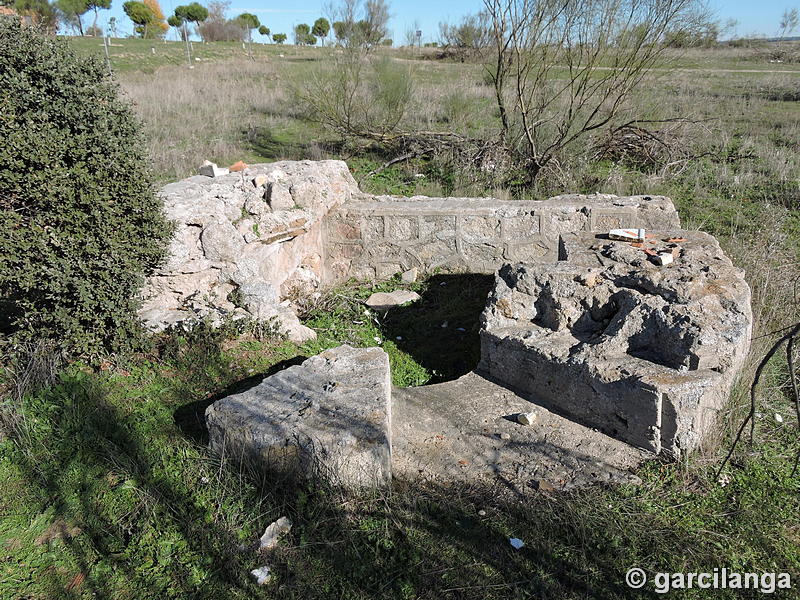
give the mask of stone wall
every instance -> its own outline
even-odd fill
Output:
[[[325,221],[326,253],[325,283],[334,283],[348,277],[360,279],[383,279],[413,267],[425,273],[439,268],[479,273],[493,273],[504,263],[554,261],[557,257],[559,236],[564,233],[589,230],[602,231],[622,227],[671,228],[679,226],[678,216],[669,198],[654,196],[619,197],[611,195],[565,195],[542,201],[504,201],[491,198],[438,198],[416,197],[409,198],[358,195],[332,213]]]
[[[712,236],[699,232],[672,229],[652,232],[645,242],[634,245],[593,233],[563,235],[563,261],[547,264],[506,265],[499,271],[482,318],[480,371],[489,377],[578,422],[639,447],[676,458],[697,448],[715,425],[749,349],[752,322],[750,290],[740,269],[735,268]],[[654,259],[659,250],[675,258],[667,265]]]
[[[493,273],[504,264],[551,262],[557,259],[559,237],[564,233],[625,227],[668,228],[678,227],[678,216],[670,199],[656,196],[566,195],[539,201],[504,201],[491,198],[445,198],[372,196],[360,192],[344,161],[286,161],[246,167],[243,171],[217,176],[196,176],[165,186],[160,193],[168,217],[176,227],[167,262],[150,278],[144,290],[141,317],[155,331],[182,322],[209,318],[214,324],[231,317],[272,321],[295,342],[315,336],[313,331],[301,325],[293,311],[293,301],[314,295],[322,286],[330,286],[352,277],[363,280],[384,279],[415,266],[422,273],[440,270]]]
[[[196,176],[165,186],[160,192],[167,217],[175,224],[175,234],[169,249],[169,260],[151,277],[142,293],[144,303],[139,315],[150,328],[158,330],[183,321],[208,318],[215,323],[226,317],[271,320],[292,339],[299,341],[314,336],[313,332],[300,324],[286,299],[315,293],[323,276],[324,253],[322,222],[331,210],[349,200],[359,190],[345,163],[339,161],[287,162],[249,166],[245,171],[214,177]]]

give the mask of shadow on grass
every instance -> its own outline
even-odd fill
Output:
[[[174,420],[176,425],[184,435],[196,443],[204,446],[208,444],[208,432],[205,422],[205,411],[211,404],[225,397],[243,392],[261,383],[263,379],[291,366],[299,365],[309,357],[300,355],[293,358],[275,364],[266,371],[238,381],[210,397],[197,400],[181,406],[174,413]]]
[[[429,384],[438,383],[455,379],[475,369],[480,359],[479,318],[486,304],[494,279],[492,275],[468,274],[443,274],[430,277],[426,288],[421,293],[421,299],[409,305],[390,309],[381,323],[386,339],[392,339],[396,345],[433,374]]]
[[[139,398],[119,398],[108,384],[89,374],[69,376],[41,396],[37,409],[42,428],[34,431],[36,442],[14,459],[29,486],[38,488],[38,511],[80,526],[82,533],[65,539],[57,554],[67,554],[86,577],[81,585],[68,592],[62,577],[43,567],[47,597],[216,598],[428,598],[503,598],[625,598],[658,597],[651,592],[628,589],[624,583],[625,569],[635,566],[680,571],[685,548],[692,548],[692,566],[713,565],[719,554],[715,539],[671,525],[669,514],[662,519],[625,504],[624,493],[596,488],[555,497],[536,492],[520,501],[484,484],[395,482],[392,490],[351,494],[317,482],[293,481],[223,465],[218,478],[193,488],[198,460],[188,458],[183,448],[195,448],[200,462],[209,460],[195,443],[203,434],[184,421],[195,422],[210,399],[193,401],[176,412],[173,421],[154,409],[152,400],[139,410],[128,410]],[[225,513],[232,505],[245,507],[240,520],[258,534],[278,516],[287,515],[295,525],[291,533],[271,555],[258,557],[252,550],[242,552]],[[260,588],[249,579],[248,570],[264,564],[272,565],[277,580]],[[264,374],[238,381],[213,397],[244,390],[261,380]],[[202,378],[219,365],[210,352],[210,363],[194,362],[193,377]],[[518,551],[510,547],[509,537],[521,537],[527,545]],[[425,297],[435,311],[437,292],[430,290]],[[299,357],[271,368],[267,374],[299,361]],[[480,290],[477,285],[464,288],[467,296]],[[171,416],[170,399],[159,398]],[[452,285],[453,276],[443,276],[439,281]],[[415,313],[405,313],[404,321],[414,320]],[[721,534],[730,535],[730,529],[723,524]],[[166,395],[180,397],[175,389]]]
[[[51,512],[56,522],[76,523],[80,529],[80,536],[59,536],[65,547],[57,551],[70,557],[85,579],[71,591],[53,576],[47,597],[78,597],[90,593],[93,597],[112,598],[121,596],[119,573],[123,574],[125,596],[145,598],[174,597],[215,598],[204,589],[244,590],[250,587],[247,574],[235,552],[236,539],[231,532],[209,520],[207,508],[195,500],[158,458],[163,443],[153,444],[158,435],[147,427],[147,419],[122,410],[109,401],[105,390],[88,375],[65,376],[61,382],[40,396],[42,403],[30,410],[42,409],[40,420],[46,420],[52,428],[50,434],[31,441],[23,453],[18,451],[15,464],[28,486],[35,486],[41,512]],[[160,563],[165,555],[175,555],[175,561],[169,564]]]

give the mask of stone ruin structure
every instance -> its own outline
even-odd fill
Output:
[[[344,163],[303,161],[250,166],[242,172],[213,177],[198,176],[166,186],[161,192],[168,216],[178,224],[169,262],[147,283],[142,319],[156,330],[191,319],[251,318],[271,321],[294,341],[305,341],[316,334],[298,321],[292,303],[348,279],[384,279],[409,269],[497,274],[481,320],[481,360],[475,372],[451,382],[417,388],[391,389],[387,355],[380,349],[335,348],[275,374],[247,391],[218,401],[206,411],[211,446],[220,455],[250,460],[267,469],[325,476],[338,484],[361,487],[387,484],[394,477],[498,481],[511,488],[564,488],[596,481],[634,481],[633,467],[653,453],[677,457],[696,449],[713,428],[749,347],[752,317],[748,284],[709,234],[682,230],[671,200],[658,196],[567,195],[540,201],[374,196],[361,193]],[[611,228],[644,228],[648,236],[633,243],[608,239]],[[668,262],[655,255],[669,253]]]

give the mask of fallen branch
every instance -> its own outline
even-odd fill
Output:
[[[789,370],[794,398],[794,403],[798,420],[798,428],[800,428],[800,397],[794,370],[793,357],[793,346],[794,338],[800,334],[800,322],[791,327],[790,331],[782,336],[777,340],[758,364],[750,389],[750,409],[747,416],[739,428],[729,451],[718,468],[715,478],[719,480],[722,471],[732,456],[748,424],[750,425],[750,445],[752,446],[754,438],[755,428],[756,400],[756,390],[764,370],[771,359],[785,342],[787,343],[787,359],[789,363]],[[792,477],[796,473],[800,459],[800,451],[799,449],[792,472]]]

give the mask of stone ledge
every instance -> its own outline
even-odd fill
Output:
[[[206,418],[211,449],[219,456],[238,461],[243,460],[271,473],[298,474],[305,477],[322,477],[332,484],[350,487],[372,487],[388,485],[391,480],[392,435],[391,386],[388,355],[379,348],[356,349],[345,345],[327,351],[269,377],[253,388],[217,401],[206,410]]]

